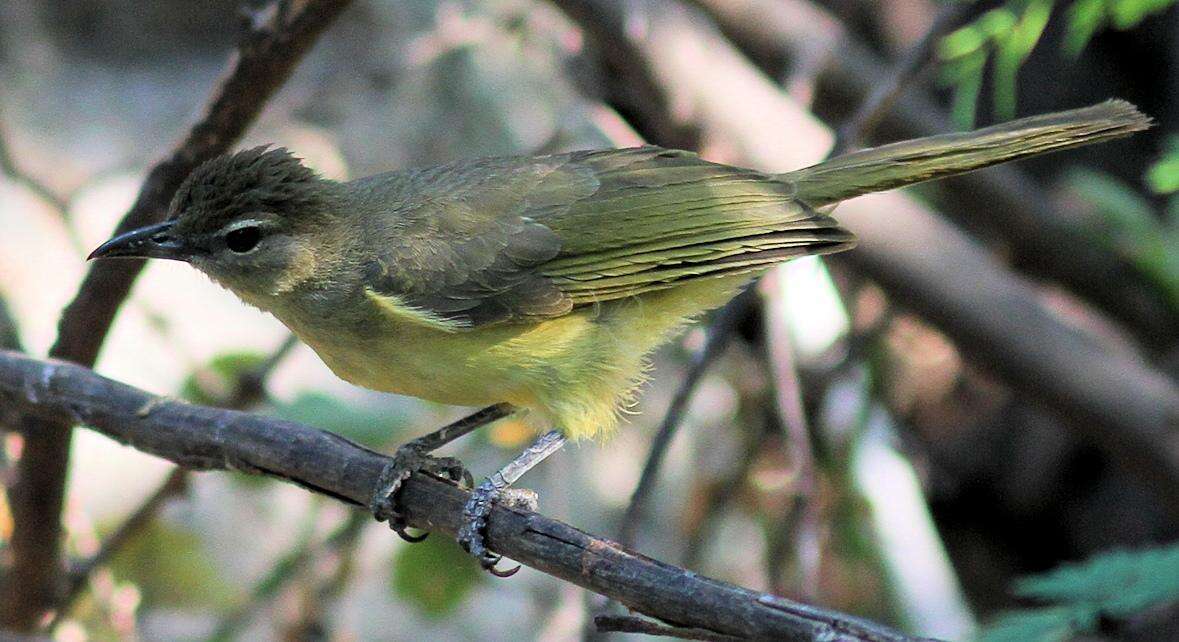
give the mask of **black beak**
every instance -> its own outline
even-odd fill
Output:
[[[155,258],[179,260],[186,260],[190,254],[182,241],[171,233],[175,221],[166,221],[161,223],[144,227],[118,235],[99,246],[88,256],[88,260],[100,258]]]

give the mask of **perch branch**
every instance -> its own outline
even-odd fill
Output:
[[[336,435],[290,421],[167,400],[100,376],[84,367],[60,361],[42,361],[12,352],[0,352],[0,401],[40,418],[85,425],[122,443],[195,470],[234,470],[281,479],[357,507],[366,506],[389,458]],[[850,642],[911,642],[912,638],[864,620],[724,583],[639,555],[611,542],[535,513],[496,505],[489,521],[488,536],[491,548],[524,564],[616,600],[635,611],[677,626],[750,639],[815,640]],[[408,480],[401,496],[410,525],[454,537],[462,521],[462,508],[470,493],[444,480],[419,473]]]

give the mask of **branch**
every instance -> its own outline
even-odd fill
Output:
[[[177,185],[199,164],[229,150],[329,24],[349,4],[348,0],[279,0],[258,13],[231,60],[228,71],[214,93],[202,117],[173,151],[150,171],[134,205],[119,224],[117,233],[160,220]],[[61,572],[60,546],[61,530],[60,518],[71,440],[70,424],[31,419],[23,423],[26,440],[9,495],[15,524],[11,540],[12,564],[6,573],[0,600],[0,627],[29,632],[58,600]],[[75,298],[64,310],[51,356],[92,366],[114,317],[143,266],[143,261],[93,262]]]
[[[234,470],[277,478],[358,507],[366,506],[379,482],[381,472],[391,459],[339,436],[290,421],[167,400],[105,378],[81,366],[58,361],[42,361],[11,352],[0,352],[0,402],[45,419],[86,425],[122,443],[195,470]],[[490,547],[524,564],[616,600],[638,612],[678,626],[755,639],[908,642],[914,639],[864,620],[719,582],[648,558],[544,516],[496,504],[488,526]],[[410,477],[401,494],[410,525],[454,536],[462,521],[463,506],[470,493],[442,479],[420,474]]]
[[[889,293],[938,327],[970,356],[991,369],[1009,385],[1072,420],[1066,424],[1108,454],[1126,470],[1157,485],[1170,510],[1179,511],[1179,385],[1132,354],[1110,348],[1096,337],[1062,321],[1032,286],[992,257],[982,246],[932,212],[902,194],[894,192],[855,199],[840,206],[837,216],[860,237],[860,246],[843,256],[888,289]],[[601,24],[629,24],[631,12],[641,11],[661,17],[644,31],[625,36],[643,58],[635,62],[657,74],[653,80],[678,97],[695,117],[704,137],[722,135],[744,154],[737,161],[776,168],[798,162],[799,155],[819,159],[827,149],[822,135],[813,135],[816,123],[778,93],[778,99],[767,98],[773,83],[757,72],[700,16],[675,3],[656,0],[622,3],[611,0],[554,0],[558,6],[578,5],[570,15],[599,23],[586,33],[603,30]],[[769,120],[779,129],[797,127],[791,145],[780,145],[762,125]],[[705,76],[696,68],[685,51],[705,51],[714,68]],[[671,119],[671,115],[651,111],[642,115],[649,120]],[[723,112],[714,103],[716,96],[726,97]],[[743,93],[758,100],[727,100]]]

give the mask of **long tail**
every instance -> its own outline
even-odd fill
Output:
[[[1094,106],[1024,118],[974,131],[939,135],[853,152],[810,167],[782,175],[782,179],[797,186],[799,199],[816,208],[868,193],[882,191],[965,172],[1034,155],[1123,137],[1151,127],[1151,120],[1126,101],[1110,100]]]

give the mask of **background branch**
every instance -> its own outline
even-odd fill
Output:
[[[118,233],[163,219],[170,197],[183,179],[198,165],[230,149],[336,16],[349,5],[349,0],[284,0],[272,3],[252,21],[202,117],[170,154],[151,169],[133,206],[116,228]],[[27,632],[35,628],[45,612],[57,605],[61,584],[60,519],[71,441],[70,424],[31,418],[24,422],[25,444],[16,469],[16,480],[8,491],[15,524],[11,540],[12,564],[6,571],[0,593],[0,627]],[[57,340],[50,351],[50,356],[92,366],[115,315],[143,266],[143,261],[93,262],[74,300],[66,307],[60,320]]]
[[[279,478],[358,507],[366,506],[383,470],[391,459],[333,434],[293,422],[167,400],[105,378],[85,368],[64,362],[45,362],[11,352],[0,352],[0,401],[39,417],[86,425],[118,441],[197,470],[234,470]],[[487,530],[491,547],[517,561],[616,600],[635,611],[678,626],[755,639],[898,642],[914,639],[864,620],[720,582],[645,557],[541,515],[496,505]],[[444,480],[420,474],[412,476],[401,493],[410,525],[453,536],[460,525],[467,492]]]

